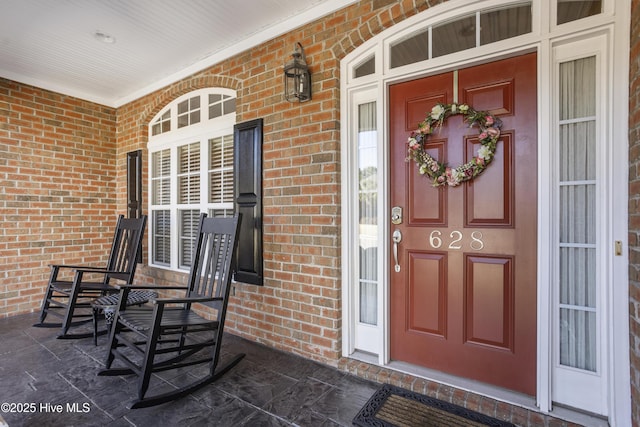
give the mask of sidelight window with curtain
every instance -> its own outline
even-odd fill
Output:
[[[359,170],[358,181],[359,209],[359,239],[360,255],[359,262],[360,266],[359,273],[359,321],[364,324],[377,325],[378,261],[378,234],[377,230],[378,220],[378,196],[377,139],[376,102],[369,102],[358,106],[358,166]]]
[[[564,366],[590,371],[597,371],[598,307],[598,275],[596,258],[598,247],[596,235],[597,213],[596,193],[598,184],[596,149],[597,145],[596,112],[597,100],[596,57],[588,57],[561,63],[559,73],[559,127],[558,132],[559,202],[558,243],[559,247],[558,274],[558,311],[559,363]]]
[[[197,231],[199,214],[205,212],[212,216],[226,216],[234,214],[233,187],[233,127],[235,123],[235,92],[225,89],[204,89],[189,93],[175,100],[164,108],[151,122],[149,129],[150,193],[149,209],[152,218],[150,233],[151,264],[178,270],[188,270],[192,261],[192,249]]]

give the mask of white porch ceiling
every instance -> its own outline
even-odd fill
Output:
[[[20,82],[113,107],[117,107],[214,64],[222,60],[348,5],[356,0],[0,0],[0,77]],[[115,37],[115,43],[106,43],[95,39],[96,32]]]

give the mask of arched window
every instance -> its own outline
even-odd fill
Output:
[[[198,223],[199,213],[205,212],[212,216],[225,216],[233,214],[234,205],[233,200],[233,149],[236,102],[236,91],[220,88],[210,88],[194,91],[177,98],[160,111],[149,123],[149,209],[151,222],[150,233],[150,265],[175,269],[188,269],[191,263],[191,253]]]

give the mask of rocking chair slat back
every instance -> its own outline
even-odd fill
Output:
[[[194,258],[195,268],[192,268],[189,280],[189,286],[188,297],[212,297],[225,298],[224,292],[227,288],[228,278],[231,273],[231,264],[230,260],[233,256],[235,223],[231,222],[207,221],[202,224],[202,231],[199,235],[194,250]],[[211,307],[218,308],[221,301],[213,301],[205,304]],[[202,216],[200,222],[205,221]]]
[[[127,218],[120,216],[118,226],[116,228],[109,258],[106,269],[112,271],[116,271],[126,276],[125,281],[130,284],[134,276],[138,257],[138,251],[142,249],[140,244],[144,228],[139,219]],[[104,280],[107,284],[112,276],[107,273]]]

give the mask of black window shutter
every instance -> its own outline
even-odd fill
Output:
[[[127,153],[127,212],[129,218],[140,218],[142,213],[142,151],[140,150]]]
[[[262,228],[262,154],[263,122],[262,118],[234,125],[234,188],[235,210],[242,214],[241,226],[239,235],[237,263],[235,275],[235,281],[258,285],[263,285],[263,251]]]
[[[130,218],[140,218],[142,214],[142,150],[127,152],[127,216]],[[142,250],[138,254],[137,261],[142,263]]]

